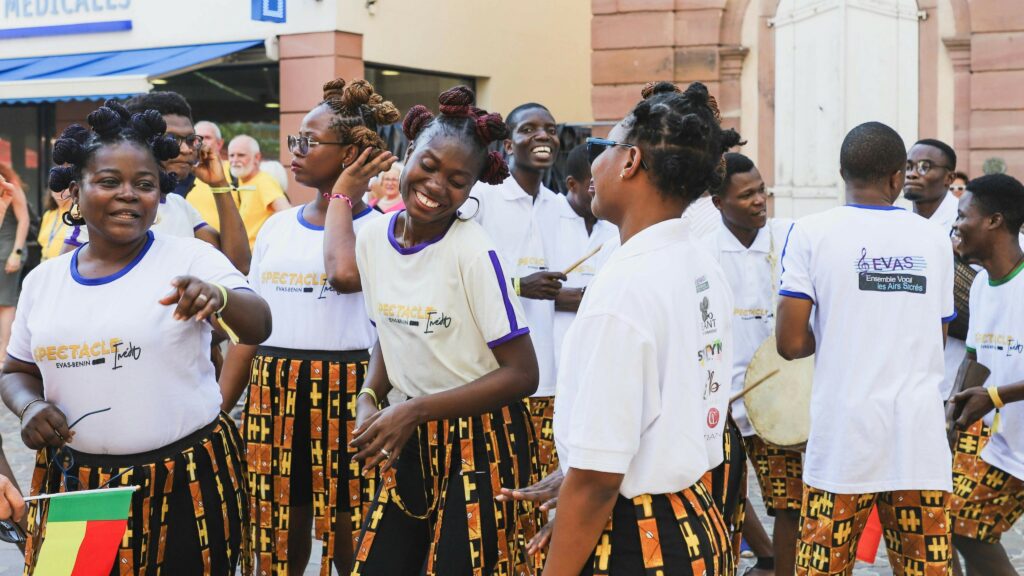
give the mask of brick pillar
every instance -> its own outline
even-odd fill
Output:
[[[720,90],[717,99],[722,117],[724,127],[735,129],[744,135],[744,128],[741,124],[742,107],[741,96],[741,76],[743,63],[750,49],[742,46],[727,46],[719,49],[720,71]]]
[[[336,31],[286,35],[282,35],[279,40],[280,58],[280,122],[281,162],[287,169],[291,161],[291,155],[287,148],[287,135],[297,134],[303,117],[322,100],[322,86],[325,82],[340,77],[348,81],[363,78],[362,35]],[[289,181],[288,194],[293,204],[306,202],[313,198],[315,191],[295,183],[289,170]]]
[[[971,63],[971,43],[969,37],[953,37],[942,39],[952,61],[954,72],[954,137],[953,148],[965,157],[962,163],[962,169],[968,169],[968,158],[966,152],[970,151],[971,87],[970,67]]]

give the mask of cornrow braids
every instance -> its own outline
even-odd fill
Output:
[[[361,150],[369,147],[382,149],[386,148],[386,144],[377,132],[378,127],[396,122],[401,117],[398,109],[391,103],[375,92],[374,87],[365,80],[357,80],[347,85],[344,79],[339,78],[323,84],[323,101],[319,104],[328,106],[334,114],[330,127],[337,134],[340,141],[356,145]]]
[[[475,94],[469,87],[460,85],[443,92],[439,97],[439,116],[435,117],[425,106],[419,105],[411,107],[403,122],[403,131],[407,138],[415,145],[439,133],[460,138],[473,143],[485,158],[484,167],[478,180],[489,184],[500,184],[510,175],[507,164],[500,153],[487,151],[488,146],[493,142],[507,139],[510,130],[499,113],[490,113],[475,106]]]
[[[150,151],[158,164],[178,156],[180,149],[174,139],[166,136],[166,124],[160,112],[151,109],[132,114],[121,104],[109,99],[99,108],[90,113],[87,118],[90,129],[75,123],[68,126],[54,143],[53,158],[56,165],[49,172],[48,187],[56,193],[68,188],[72,182],[80,180],[85,166],[98,149],[104,146],[124,142],[134,143]],[[177,184],[176,178],[160,169],[159,175],[161,193],[170,193]]]
[[[643,100],[637,104],[624,123],[629,141],[637,144],[643,152],[651,169],[651,179],[662,193],[669,196],[679,196],[692,203],[706,191],[719,189],[726,176],[723,154],[731,148],[743,143],[739,134],[732,129],[722,130],[717,104],[704,85],[698,82],[692,83],[685,91],[669,82],[655,82],[645,86],[641,93]]]

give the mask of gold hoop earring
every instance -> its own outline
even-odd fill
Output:
[[[78,220],[82,219],[81,211],[78,202],[74,202],[70,208],[69,211],[71,218]]]

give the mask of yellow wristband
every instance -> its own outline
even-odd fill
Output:
[[[237,189],[233,187],[230,186],[226,187],[211,187],[210,189],[213,194],[220,194],[231,193]]]
[[[994,386],[987,388],[987,391],[996,409],[1000,409],[1005,406],[1004,402],[1000,398],[997,388]]]
[[[373,401],[376,406],[380,406],[380,403],[375,392],[372,388],[367,387],[363,387],[356,396],[361,396],[365,394],[369,396]]]
[[[512,281],[513,288],[516,295],[521,295],[521,291],[520,278],[513,278]]]
[[[220,291],[222,298],[222,305],[214,314],[220,325],[226,333],[233,344],[237,344],[239,340],[238,336],[228,324],[227,324],[222,315],[222,311],[226,308],[228,297],[228,291],[224,286],[214,283],[213,285]]]

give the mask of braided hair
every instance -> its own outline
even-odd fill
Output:
[[[386,149],[386,144],[377,132],[378,127],[396,122],[401,117],[398,109],[391,103],[375,92],[374,87],[365,80],[356,80],[349,84],[343,79],[339,78],[323,84],[323,100],[319,105],[326,105],[334,114],[330,127],[338,136],[340,141],[356,145],[359,150],[370,148]]]
[[[439,115],[435,117],[425,106],[417,105],[411,108],[404,119],[403,128],[404,134],[415,146],[439,134],[456,137],[466,142],[471,142],[485,159],[483,169],[478,179],[488,184],[499,184],[509,176],[509,169],[502,155],[495,151],[488,152],[488,147],[491,143],[507,139],[510,130],[499,113],[490,113],[475,106],[475,94],[469,87],[460,85],[443,92],[439,97]]]
[[[166,136],[166,124],[160,112],[153,110],[131,113],[117,101],[107,100],[104,105],[90,113],[87,118],[90,129],[77,124],[69,125],[54,143],[53,154],[54,167],[49,172],[48,187],[56,193],[68,188],[72,182],[80,181],[85,167],[97,151],[104,146],[126,142],[135,144],[151,152],[158,165],[179,155],[180,148],[174,139]],[[175,177],[159,169],[160,192],[164,194],[170,193],[177,184]],[[62,217],[67,225],[84,225],[84,219],[71,217],[68,212]]]
[[[732,129],[723,130],[717,103],[702,83],[694,82],[685,91],[667,81],[646,84],[641,93],[643,100],[636,105],[623,124],[627,131],[627,139],[641,148],[651,169],[651,180],[665,196],[684,198],[688,202],[694,201],[706,191],[719,189],[726,176],[723,154],[732,147],[743,144],[740,135]]]

